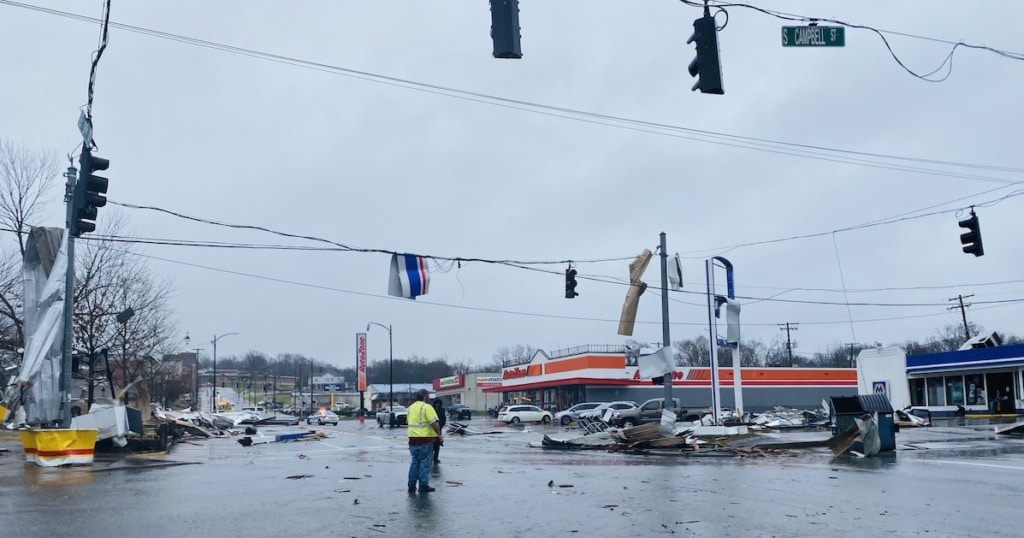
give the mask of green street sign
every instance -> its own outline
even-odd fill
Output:
[[[845,47],[845,27],[839,26],[783,26],[782,31],[782,46],[787,47],[795,46],[802,47]]]

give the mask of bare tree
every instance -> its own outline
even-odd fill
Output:
[[[90,374],[101,349],[108,349],[113,362],[121,373],[121,383],[126,384],[144,376],[147,360],[175,350],[171,344],[177,331],[171,317],[169,302],[172,292],[172,284],[152,274],[148,267],[135,253],[133,246],[98,237],[79,242],[84,245],[76,261],[74,329],[76,346]],[[115,235],[124,227],[121,215],[115,211],[108,211],[102,221],[104,237]],[[130,307],[132,315],[117,316],[127,312]]]
[[[741,342],[739,351],[740,357],[740,365],[743,367],[755,367],[764,366],[763,360],[765,347],[762,342],[755,340]]]
[[[936,331],[936,335],[929,338],[928,342],[933,351],[931,352],[956,351],[967,339],[964,334],[962,325],[956,324],[948,324]],[[983,329],[972,322],[968,322],[968,329],[971,335],[978,335]]]
[[[855,345],[851,346],[833,345],[827,348],[825,352],[816,352],[812,360],[815,366],[830,368],[838,368],[849,367],[854,364],[854,357],[864,347]]]
[[[492,362],[487,365],[482,371],[501,371],[501,369],[512,365],[525,363],[531,359],[536,351],[535,347],[519,344],[511,346],[503,346],[498,349],[492,357]]]
[[[8,352],[17,355],[17,349],[24,346],[23,333],[23,292],[22,261],[20,256],[14,252],[0,253],[0,352]]]
[[[8,228],[16,233],[21,255],[25,250],[25,236],[31,223],[45,208],[47,197],[54,194],[53,186],[59,176],[60,162],[56,152],[34,151],[12,142],[0,138],[0,226]]]
[[[59,160],[55,152],[33,151],[9,141],[0,138],[0,227],[15,232],[19,247],[17,251],[0,252],[0,364],[6,366],[20,361],[19,348],[24,348],[23,325],[22,257],[25,249],[25,233],[46,207],[47,197],[55,194],[54,184],[59,175]],[[4,381],[4,374],[0,370],[0,381]]]
[[[693,339],[688,339],[675,342],[674,345],[680,357],[680,363],[677,365],[686,366],[710,366],[710,355],[709,342],[707,337],[703,335],[699,335]]]

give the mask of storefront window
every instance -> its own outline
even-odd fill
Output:
[[[981,375],[965,375],[966,398],[967,405],[985,405],[985,394],[983,376]]]
[[[963,405],[965,400],[963,378],[959,376],[950,376],[945,377],[946,389],[946,400],[949,405]]]
[[[911,406],[926,406],[927,404],[926,398],[925,379],[921,378],[909,380],[911,396]]]
[[[946,405],[945,400],[945,395],[942,377],[931,377],[926,379],[927,389],[927,406],[941,406]]]

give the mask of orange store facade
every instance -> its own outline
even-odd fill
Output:
[[[648,399],[662,397],[664,388],[640,377],[638,366],[629,363],[624,352],[611,350],[618,346],[580,346],[549,357],[544,351],[537,351],[528,362],[504,367],[501,373],[501,386],[486,388],[486,392],[500,393],[503,404],[529,403],[554,412],[586,401],[633,401],[639,404]],[[857,377],[855,368],[766,368],[743,368],[741,374],[745,412],[759,412],[779,406],[807,409],[820,407],[822,399],[832,396],[849,396],[857,394]],[[709,367],[676,367],[672,374],[673,397],[680,398],[684,408],[706,408],[711,406],[711,373]],[[733,373],[731,368],[720,368],[722,406],[734,407]]]

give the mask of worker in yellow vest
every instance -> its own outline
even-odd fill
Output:
[[[411,459],[408,477],[408,490],[411,494],[416,491],[417,480],[419,484],[418,490],[423,493],[432,492],[436,489],[429,485],[429,478],[434,452],[433,448],[435,440],[443,443],[442,435],[438,416],[433,406],[427,403],[429,392],[425,389],[421,389],[416,394],[416,400],[407,410],[407,429]]]

